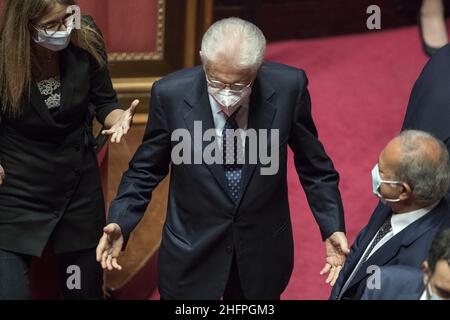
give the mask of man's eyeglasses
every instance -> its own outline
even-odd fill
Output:
[[[213,80],[209,79],[208,75],[206,75],[206,79],[209,85],[213,88],[222,90],[228,87],[230,91],[241,91],[245,89],[246,88],[251,86],[253,81],[247,84],[240,83],[226,84],[222,82],[217,80]]]
[[[68,14],[61,19],[59,20],[51,21],[41,25],[36,25],[35,28],[39,30],[43,30],[46,35],[51,36],[55,34],[56,32],[61,31],[62,27],[68,28],[68,26],[72,23],[73,23],[75,17],[75,13],[73,12]]]

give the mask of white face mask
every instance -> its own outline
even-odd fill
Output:
[[[382,196],[379,190],[382,183],[393,184],[401,184],[401,182],[400,181],[388,180],[382,180],[379,172],[379,168],[378,164],[376,164],[372,171],[372,183],[373,193],[379,198],[381,202],[385,204],[388,202],[398,202],[402,200],[400,199],[387,199]]]
[[[71,38],[71,34],[74,28],[72,21],[68,26],[66,31],[57,31],[51,35],[47,34],[44,30],[36,28],[38,32],[37,36],[33,39],[36,43],[52,51],[60,51],[64,49],[69,45]]]
[[[229,110],[234,108],[239,105],[242,101],[246,99],[251,95],[252,89],[250,86],[246,87],[239,91],[235,91],[227,89],[222,89],[214,88],[208,85],[208,92],[223,109]]]

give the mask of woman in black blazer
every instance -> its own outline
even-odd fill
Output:
[[[107,68],[106,53],[103,38],[91,18],[85,17],[79,20],[76,11],[72,11],[75,2],[70,0],[7,0],[0,23],[0,96],[1,100],[0,147],[0,299],[25,299],[29,297],[29,281],[28,277],[31,257],[39,257],[47,244],[51,245],[58,259],[59,279],[64,298],[89,299],[102,297],[102,271],[95,259],[95,248],[105,223],[105,209],[92,132],[93,115],[108,129],[102,133],[110,136],[113,143],[120,142],[122,136],[128,132],[138,101],[125,111],[119,107]]]

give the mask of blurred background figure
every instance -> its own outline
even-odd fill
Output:
[[[407,109],[402,128],[404,130],[412,129],[419,130],[423,130],[431,133],[444,142],[450,151],[450,103],[450,45],[446,45],[433,56],[426,65],[415,83],[411,93]]]
[[[450,229],[445,229],[439,233],[433,241],[427,259],[423,262],[422,270],[416,268],[400,265],[379,268],[381,280],[379,287],[372,289],[366,288],[361,300],[450,300]]]
[[[431,56],[438,50],[448,43],[448,38],[445,20],[445,9],[443,0],[423,0],[418,18],[423,47],[424,52],[429,56]]]

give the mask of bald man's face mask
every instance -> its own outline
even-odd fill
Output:
[[[387,204],[389,202],[398,202],[402,200],[400,198],[394,199],[390,199],[384,198],[380,192],[380,188],[382,183],[389,184],[401,184],[401,182],[400,181],[392,180],[382,180],[380,175],[379,168],[378,164],[376,164],[373,169],[371,173],[372,175],[372,186],[374,195],[378,197],[383,204]]]

